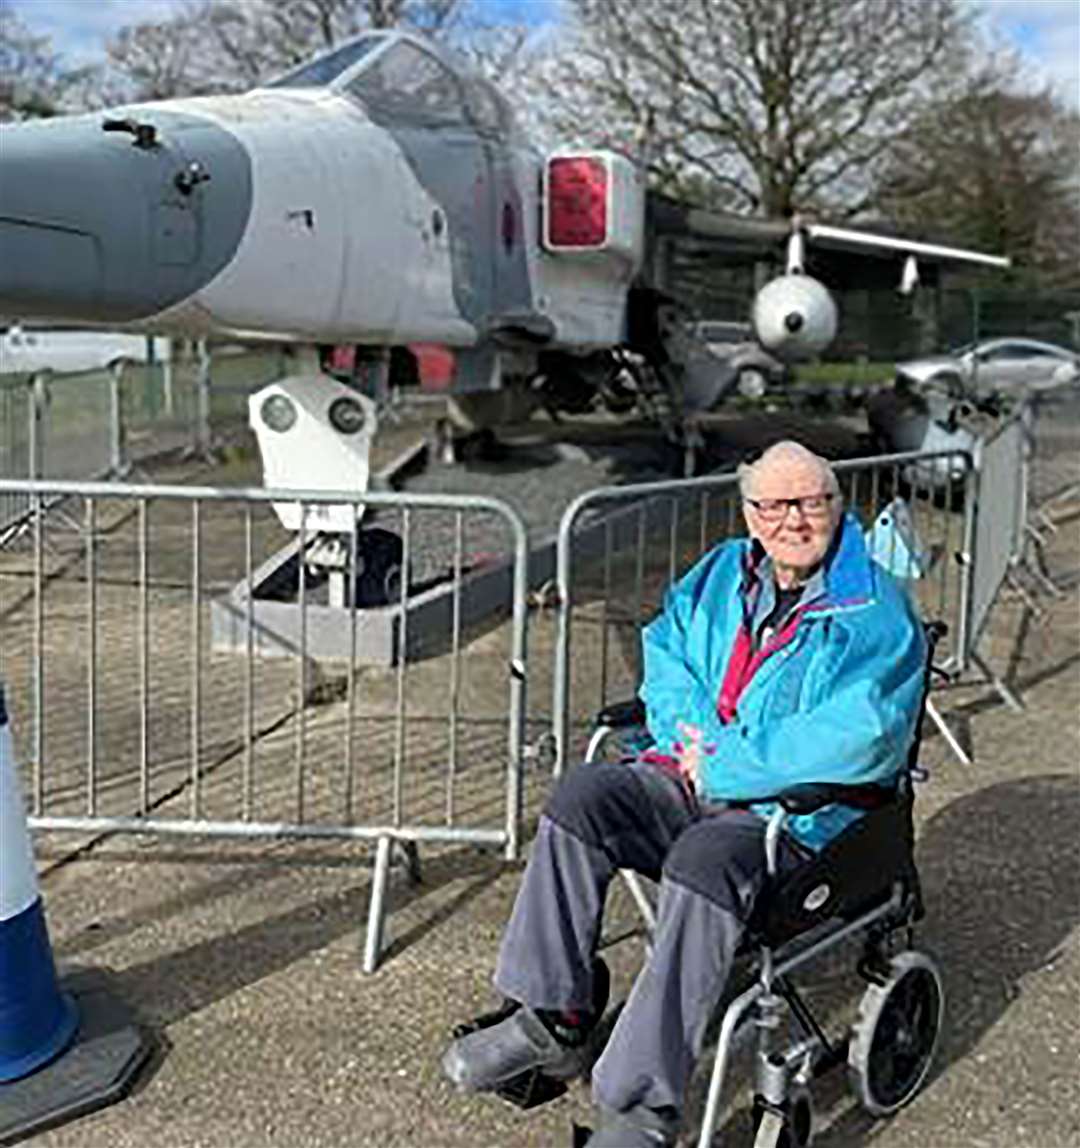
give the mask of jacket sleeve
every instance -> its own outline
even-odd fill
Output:
[[[893,777],[905,759],[921,703],[925,662],[925,642],[921,626],[910,613],[888,624],[832,626],[829,653],[831,674],[819,692],[820,698],[810,708],[751,726],[738,721],[729,726],[712,727],[716,751],[707,757],[699,774],[701,787],[706,797],[731,800],[761,800],[795,784],[817,782],[856,784],[883,782]]]
[[[660,751],[672,754],[674,745],[684,739],[677,723],[683,722],[701,729],[713,729],[709,722],[719,726],[715,705],[719,685],[702,680],[690,654],[689,631],[698,600],[721,552],[713,551],[699,562],[678,582],[673,584],[666,592],[661,613],[642,631],[644,672],[639,694],[645,704],[648,730]]]

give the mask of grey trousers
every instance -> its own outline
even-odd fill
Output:
[[[675,776],[658,766],[639,763],[583,765],[565,776],[545,807],[511,917],[503,937],[494,978],[497,989],[509,997],[540,1009],[587,1009],[592,1001],[592,968],[607,888],[617,868],[629,868],[661,882],[653,952],[640,972],[592,1077],[594,1101],[618,1113],[640,1105],[682,1109],[685,1090],[703,1045],[706,1026],[723,992],[742,933],[765,877],[764,822],[752,813],[699,804]],[[784,870],[799,863],[804,854],[782,838],[779,859]]]

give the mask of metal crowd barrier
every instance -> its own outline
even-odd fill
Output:
[[[980,475],[978,504],[972,554],[971,646],[978,642],[998,593],[1022,551],[1026,516],[1024,502],[1026,481],[1025,434],[1022,417],[1015,417],[1006,422],[994,435],[978,444],[976,463]]]
[[[6,682],[36,830],[374,840],[377,845],[364,959],[365,972],[374,969],[381,947],[386,889],[394,846],[403,850],[413,872],[419,842],[497,845],[510,860],[518,856],[525,704],[527,533],[517,513],[499,500],[478,496],[290,491],[0,480],[0,496],[28,499],[31,525],[18,546],[0,552],[0,675]],[[221,654],[210,642],[210,601],[226,594],[238,573],[252,586],[256,559],[283,539],[270,502],[294,502],[302,506],[360,501],[403,537],[405,570],[415,569],[419,548],[437,533],[445,540],[453,602],[438,633],[406,634],[420,587],[404,576],[397,607],[400,639],[397,664],[386,670],[345,660],[316,664],[307,651],[305,613],[326,591],[299,563],[299,641],[290,656],[259,658],[253,611],[246,613],[246,649]],[[461,592],[469,573],[468,538],[481,527],[501,531],[514,564],[506,649],[466,657]],[[81,531],[60,530],[42,508],[58,497]],[[357,609],[354,604],[343,621],[356,641]]]
[[[129,475],[132,467],[166,451],[184,449],[198,455],[209,454],[217,430],[247,423],[247,395],[283,373],[284,361],[276,349],[225,354],[199,349],[196,354],[153,364],[118,364],[110,370],[65,374],[49,372],[0,378],[0,478],[27,479],[93,480]],[[30,507],[25,494],[8,494],[0,498],[0,547],[25,520]]]
[[[557,622],[552,715],[556,775],[582,754],[594,714],[606,704],[634,696],[642,678],[640,631],[659,609],[665,589],[715,544],[744,533],[736,475],[727,474],[691,479],[601,488],[580,495],[565,511],[559,527],[557,559]],[[925,616],[948,622],[951,647],[942,651],[957,672],[965,667],[970,633],[970,565],[977,489],[972,460],[966,452],[912,452],[834,463],[847,508],[857,511],[865,527],[898,495],[905,498],[928,561],[912,572],[911,587]]]
[[[0,476],[31,477],[29,453],[33,439],[28,425],[30,392],[24,380],[15,378],[0,379]],[[28,503],[25,495],[5,494],[0,497],[0,533],[9,524],[19,519],[26,511]]]

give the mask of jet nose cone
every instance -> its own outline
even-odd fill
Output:
[[[132,110],[119,128],[107,113],[0,127],[0,314],[13,317],[95,322],[124,322],[147,318],[193,293],[226,264],[237,248],[251,207],[250,161],[240,142],[210,120],[151,107]]]

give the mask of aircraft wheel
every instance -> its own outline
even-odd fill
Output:
[[[384,606],[400,600],[403,556],[403,543],[400,536],[391,531],[374,527],[362,531],[357,540],[357,557],[358,571],[355,582],[356,604],[360,607]]]
[[[744,367],[737,373],[736,388],[739,395],[747,399],[760,400],[765,396],[767,389],[767,380],[765,374],[760,368],[752,367]]]
[[[940,974],[934,963],[922,953],[909,950],[892,957],[885,983],[869,985],[860,1003],[858,1017],[853,1027],[848,1056],[849,1079],[862,1107],[873,1116],[888,1116],[910,1101],[922,1085],[929,1071],[942,1026],[944,997]]]

